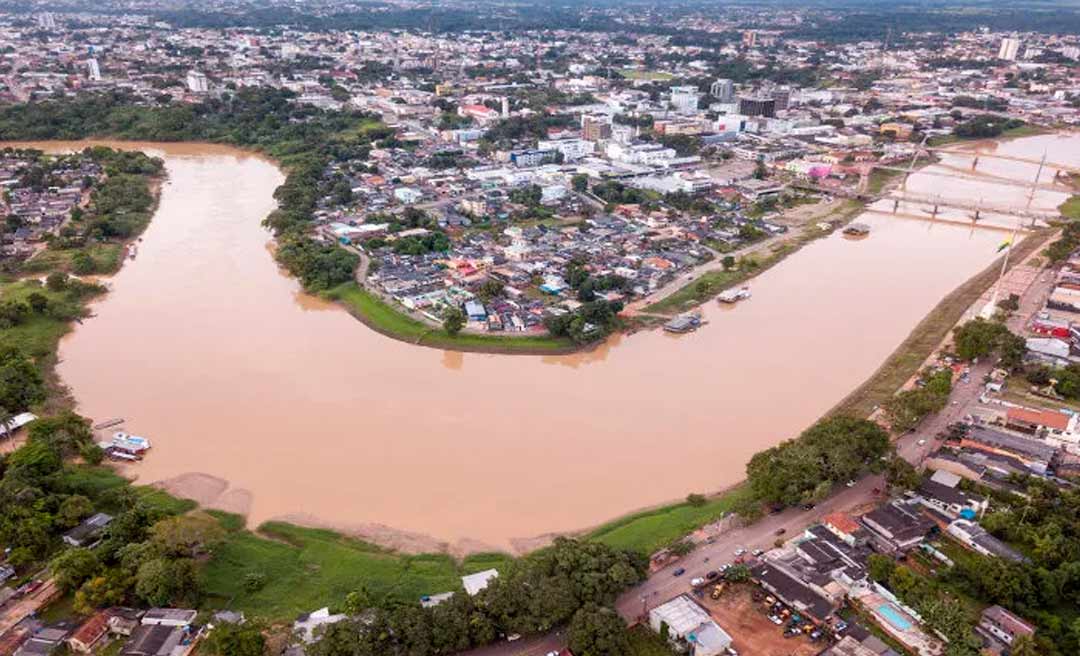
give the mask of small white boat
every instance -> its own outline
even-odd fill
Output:
[[[718,295],[718,301],[722,303],[733,304],[751,298],[751,293],[748,287],[744,287],[737,289],[730,289],[723,292]]]

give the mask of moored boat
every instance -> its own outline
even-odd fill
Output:
[[[678,315],[665,323],[663,327],[665,331],[673,333],[685,333],[695,331],[701,324],[701,319],[700,314],[692,313]]]
[[[743,287],[736,289],[729,289],[719,294],[717,298],[720,303],[730,304],[734,304],[740,301],[751,298],[751,293],[748,287]]]

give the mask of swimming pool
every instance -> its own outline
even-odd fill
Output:
[[[897,610],[890,604],[883,604],[877,608],[878,613],[888,621],[894,627],[901,631],[907,631],[912,628],[912,624]]]

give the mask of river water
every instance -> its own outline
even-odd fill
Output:
[[[738,482],[751,454],[797,434],[867,378],[940,298],[992,261],[1003,233],[866,213],[872,234],[858,241],[837,234],[813,243],[752,282],[754,298],[732,309],[706,304],[707,327],[679,338],[657,331],[616,338],[591,353],[554,357],[508,356],[444,352],[394,341],[371,331],[338,308],[305,295],[272,261],[270,238],[259,222],[275,206],[271,194],[284,177],[268,160],[214,145],[126,144],[165,157],[168,174],[158,211],[132,260],[111,281],[112,292],[93,306],[94,315],[62,341],[60,374],[73,390],[81,411],[96,420],[125,417],[127,431],[150,437],[155,447],[146,460],[128,470],[142,482],[163,481],[210,504],[247,513],[252,523],[280,517],[353,529],[387,543],[429,549],[443,541],[458,549],[527,547],[538,534],[579,529],[641,507]],[[1026,155],[1052,147],[1051,159],[1077,162],[1078,141],[1039,137],[999,147]],[[944,179],[915,175],[908,188],[937,189]],[[1065,196],[1039,194],[1039,203],[1054,206]],[[1003,168],[1022,177],[1028,166],[1009,162]]]

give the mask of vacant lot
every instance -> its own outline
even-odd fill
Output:
[[[702,601],[716,622],[732,636],[734,646],[741,656],[812,656],[820,652],[824,646],[824,642],[814,643],[804,637],[784,639],[782,627],[774,625],[760,609],[760,604],[755,604],[751,596],[753,588],[747,584],[730,588],[719,600],[714,601],[706,595]]]

